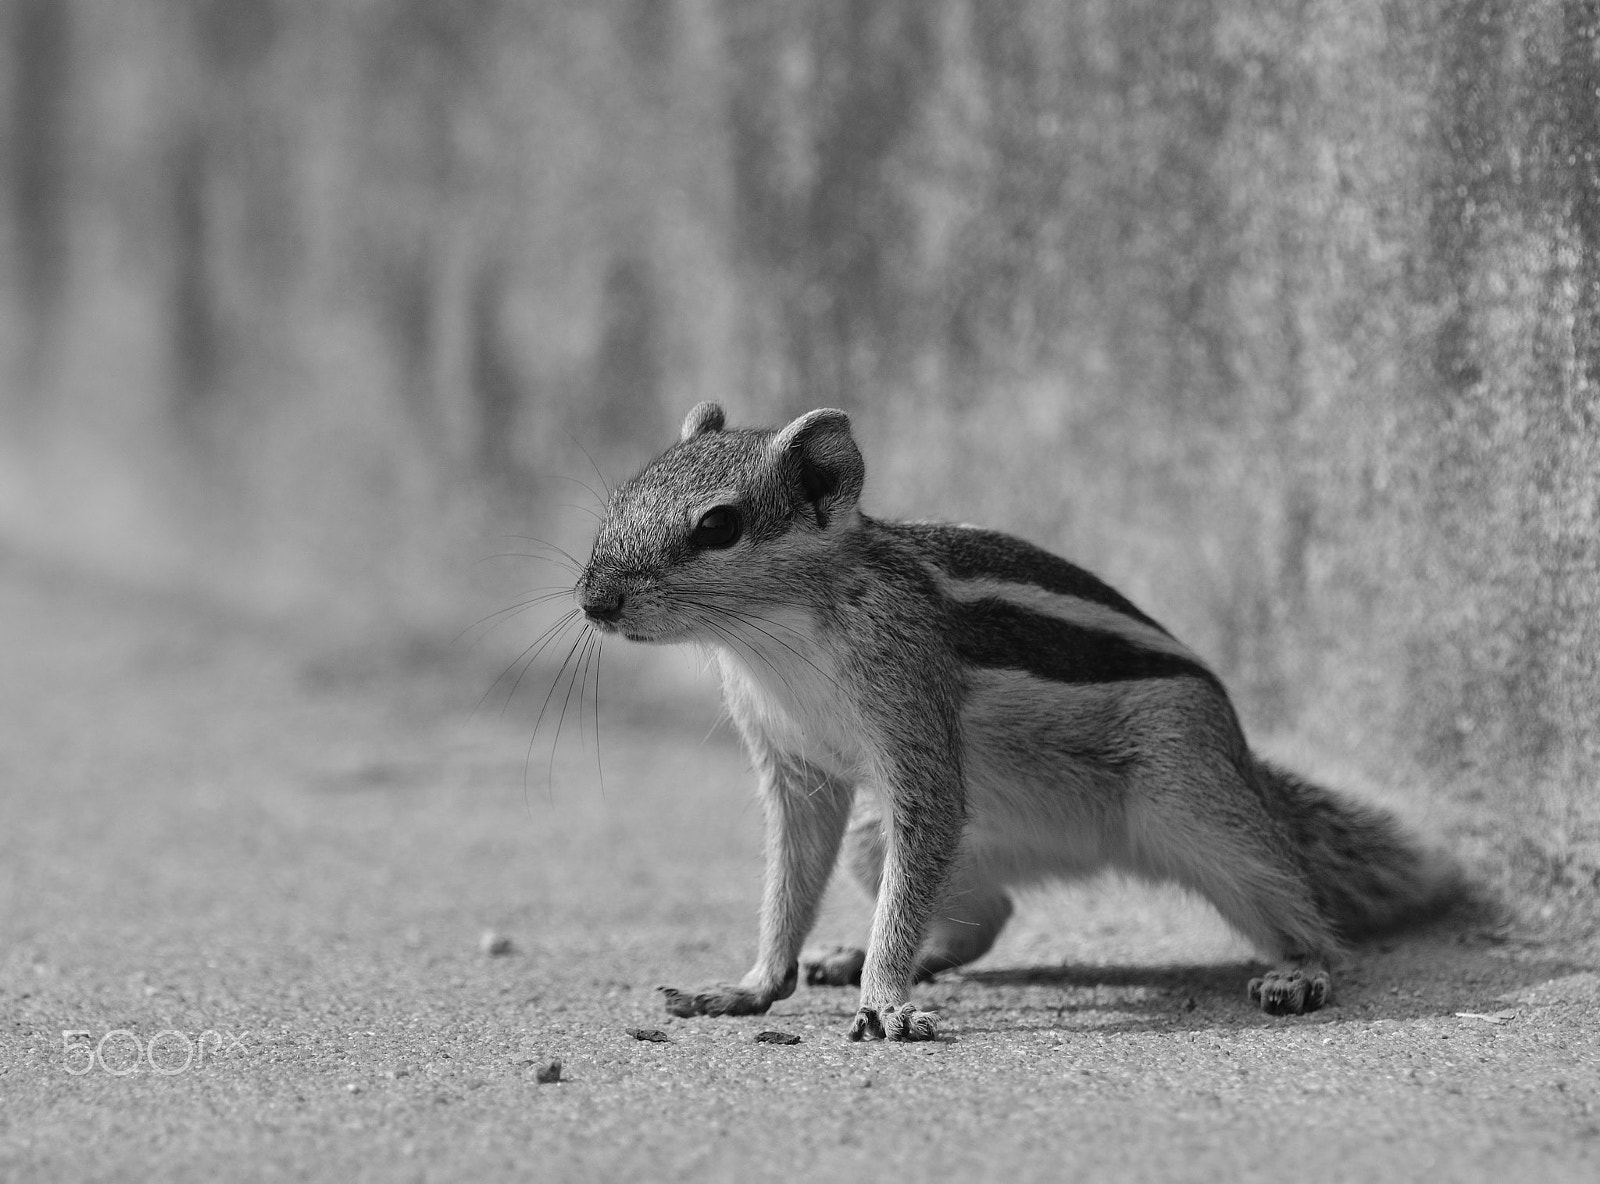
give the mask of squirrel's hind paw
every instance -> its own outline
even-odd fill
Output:
[[[1332,999],[1331,977],[1325,967],[1318,965],[1308,966],[1290,965],[1273,969],[1263,976],[1250,980],[1247,990],[1250,1000],[1258,1004],[1263,1012],[1272,1015],[1301,1014],[1319,1009]]]
[[[897,1008],[892,1007],[880,1009],[864,1006],[859,1009],[847,1034],[851,1041],[886,1039],[905,1042],[930,1041],[938,1038],[934,1013],[919,1011],[909,1002]]]
[[[865,951],[858,948],[839,946],[829,950],[812,951],[802,956],[802,969],[807,986],[859,986],[865,959]]]

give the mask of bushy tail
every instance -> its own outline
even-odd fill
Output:
[[[1457,868],[1444,855],[1427,851],[1387,812],[1349,799],[1257,759],[1258,782],[1269,809],[1287,832],[1301,855],[1319,909],[1345,941],[1370,937],[1433,919],[1464,898],[1464,883]]]

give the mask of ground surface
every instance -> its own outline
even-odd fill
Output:
[[[471,715],[486,667],[421,649],[328,649],[289,631],[245,625],[198,604],[95,588],[0,558],[0,1179],[599,1179],[1586,1180],[1600,1179],[1600,975],[1591,949],[1474,930],[1359,953],[1337,978],[1337,1006],[1304,1019],[1263,1019],[1244,1000],[1251,955],[1201,905],[1106,884],[1033,900],[979,968],[924,988],[918,998],[942,1012],[945,1041],[917,1047],[846,1043],[852,992],[803,988],[765,1018],[669,1021],[652,988],[738,974],[752,955],[760,828],[740,754],[698,700],[648,720],[623,692],[631,671],[621,646],[609,651],[602,794],[590,735],[567,728],[551,772],[546,744],[527,745],[537,699]],[[866,909],[837,887],[818,938],[857,939]],[[793,1047],[756,1043],[765,1028],[801,1036]],[[510,937],[510,954],[484,953],[485,930]],[[637,1042],[628,1027],[660,1027],[668,1043]],[[559,1057],[561,1082],[541,1085],[536,1071]]]

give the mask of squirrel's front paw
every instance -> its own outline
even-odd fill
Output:
[[[1326,969],[1320,966],[1285,966],[1270,971],[1264,976],[1250,980],[1248,987],[1249,998],[1260,1006],[1263,1012],[1273,1015],[1301,1014],[1319,1009],[1329,1001],[1332,995],[1331,978]]]
[[[859,1009],[847,1034],[851,1041],[887,1039],[897,1041],[927,1041],[937,1039],[934,1013],[917,1011],[910,1002],[897,1008],[893,1007],[880,1009],[864,1006]]]
[[[759,1015],[767,1013],[773,1001],[771,995],[735,984],[712,984],[689,993],[665,986],[658,988],[663,994],[666,1008],[671,1015],[684,1018],[701,1015],[717,1016]]]

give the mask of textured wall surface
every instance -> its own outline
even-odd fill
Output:
[[[1600,868],[1600,5],[1500,0],[986,0],[610,0],[551,5],[494,0],[196,0],[192,4],[21,0],[0,12],[0,204],[6,284],[0,298],[0,530],[17,545],[74,553],[125,571],[189,573],[233,594],[318,604],[351,596],[396,615],[450,600],[439,576],[490,505],[527,512],[570,498],[550,476],[585,474],[575,437],[613,470],[636,462],[697,397],[721,397],[745,421],[832,403],[853,411],[869,460],[869,506],[883,513],[988,521],[1068,552],[1120,585],[1222,668],[1255,730],[1297,736],[1391,785],[1414,785],[1513,821],[1511,855],[1551,883],[1592,884]]]

